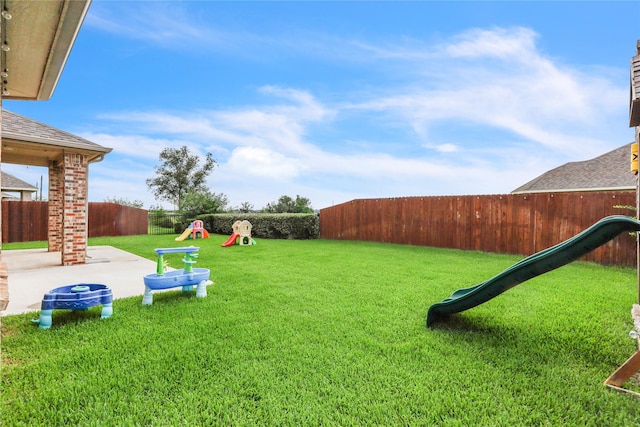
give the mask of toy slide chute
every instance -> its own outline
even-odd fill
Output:
[[[234,233],[229,237],[227,241],[221,244],[222,247],[228,247],[234,245],[236,240],[240,235]]]
[[[202,220],[193,221],[181,235],[175,238],[175,241],[183,241],[188,238],[196,239],[199,238],[209,238],[209,233],[204,227]]]
[[[181,235],[175,238],[175,241],[183,241],[188,238],[189,238],[192,232],[193,231],[189,228],[188,228],[184,230],[184,231]]]
[[[473,308],[497,296],[515,286],[532,278],[565,265],[589,253],[624,232],[635,231],[640,231],[640,222],[626,216],[607,216],[582,232],[567,240],[530,256],[508,268],[501,273],[475,286],[456,290],[451,296],[438,303],[434,304],[429,308],[427,316],[427,327],[446,316]]]

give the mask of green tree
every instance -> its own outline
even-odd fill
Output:
[[[313,209],[311,207],[309,199],[297,195],[295,200],[285,194],[279,198],[277,202],[268,203],[262,212],[275,213],[313,213]]]
[[[236,210],[240,213],[249,213],[253,211],[254,211],[254,207],[251,203],[247,202],[242,202],[240,206]]]
[[[180,202],[179,208],[182,214],[185,219],[192,219],[199,215],[219,212],[224,211],[228,203],[228,198],[223,194],[216,194],[208,190],[202,191],[191,191],[185,194]]]
[[[124,197],[106,197],[103,201],[110,203],[114,203],[126,206],[137,208],[143,208],[144,204],[142,201],[138,200],[134,200],[132,201]]]
[[[197,155],[192,155],[186,146],[177,149],[171,148],[166,148],[161,151],[159,159],[162,163],[154,168],[155,173],[155,177],[147,179],[146,184],[158,200],[165,200],[174,204],[174,206],[180,206],[180,202],[187,193],[192,191],[199,192],[204,192],[208,191],[205,181],[207,177],[213,170],[216,163],[211,153],[207,153],[204,159],[204,164],[200,164],[202,157]]]

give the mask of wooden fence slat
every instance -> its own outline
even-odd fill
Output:
[[[382,199],[360,199],[323,209],[320,214],[320,237],[328,239],[366,240],[373,241],[416,244],[429,246],[514,254],[527,256],[568,239],[589,227],[602,218],[611,215],[635,215],[634,211],[615,209],[615,205],[635,206],[635,191],[603,191],[598,192],[564,193],[545,193],[468,196],[430,196]],[[624,233],[582,259],[605,264],[636,266],[636,247],[634,239]]]
[[[48,202],[32,201],[2,201],[2,243],[34,241],[48,241]],[[148,211],[108,202],[88,202],[88,237],[118,236],[148,234]]]

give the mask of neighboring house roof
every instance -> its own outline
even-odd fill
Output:
[[[16,201],[20,201],[20,198],[17,197],[13,194],[6,193],[2,192],[1,195],[1,199],[3,200]]]
[[[570,162],[544,173],[531,181],[517,188],[510,193],[514,194],[542,192],[600,191],[607,190],[636,190],[636,175],[630,171],[631,159],[630,143],[590,160],[575,162]]]
[[[1,176],[1,191],[22,191],[33,192],[37,191],[37,188],[22,180],[12,175],[5,172],[0,172]]]
[[[2,143],[2,162],[9,163],[42,166],[49,166],[51,162],[59,160],[63,152],[75,152],[87,155],[89,162],[99,161],[113,149],[104,147],[80,137],[3,109],[2,114],[2,127],[1,131]]]

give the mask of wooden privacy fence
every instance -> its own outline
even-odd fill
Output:
[[[88,237],[122,236],[148,234],[148,210],[125,206],[114,203],[98,202],[89,202],[88,213]]]
[[[378,199],[359,199],[320,210],[320,238],[357,240],[407,244],[524,255],[530,255],[568,239],[592,225],[604,216],[621,215],[636,216],[633,209],[617,209],[616,205],[635,206],[635,191],[619,192],[604,191],[598,192],[549,193],[464,196],[436,196]],[[636,239],[625,232],[581,259],[597,263],[636,266]]]
[[[35,201],[2,201],[2,243],[36,241],[48,240],[47,230],[48,220],[48,203]]]
[[[29,201],[25,202],[11,201],[2,201],[2,243],[48,240],[48,202]],[[129,207],[113,203],[99,202],[89,202],[88,211],[88,237],[117,236],[147,234],[148,226],[148,214],[146,210]]]

